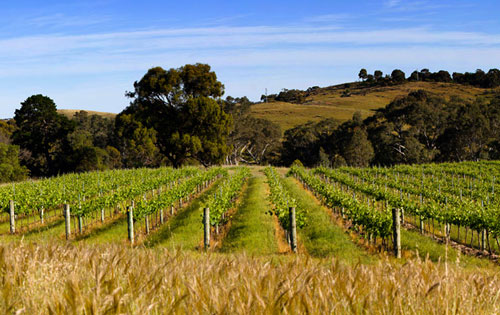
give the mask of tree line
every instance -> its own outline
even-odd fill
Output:
[[[390,75],[388,74],[384,76],[383,72],[379,70],[375,70],[373,74],[369,74],[366,69],[362,68],[358,75],[359,79],[366,85],[373,86],[382,86],[394,84],[400,84],[404,82],[432,82],[455,83],[482,88],[495,88],[500,86],[500,70],[495,68],[486,72],[478,68],[475,72],[464,72],[466,73],[454,72],[451,76],[448,71],[442,70],[433,73],[426,68],[419,71],[417,70],[413,71],[409,77],[407,78],[405,73],[401,70],[397,69],[393,70]]]
[[[20,180],[28,176],[37,177],[51,176],[69,172],[80,172],[118,168],[151,167],[166,165],[177,167],[188,164],[205,165],[228,164],[289,165],[297,160],[307,166],[323,165],[336,166],[347,165],[358,166],[491,159],[500,159],[500,96],[482,96],[473,101],[456,98],[447,99],[420,90],[395,100],[364,121],[359,113],[355,113],[352,119],[343,123],[330,119],[298,126],[283,133],[279,126],[265,119],[252,117],[250,113],[253,103],[246,97],[235,98],[230,96],[223,99],[224,87],[208,64],[194,64],[166,70],[159,67],[152,68],[138,81],[133,84],[133,90],[126,93],[131,103],[114,118],[107,118],[81,111],[70,118],[58,113],[55,102],[47,96],[35,95],[28,97],[15,112],[14,119],[0,121],[0,181]],[[287,92],[292,98],[295,92],[286,90],[283,98]]]
[[[356,166],[410,164],[457,161],[473,161],[493,159],[500,159],[500,94],[478,97],[472,101],[453,97],[449,99],[422,90],[409,93],[406,97],[398,98],[385,107],[378,110],[374,115],[363,120],[359,113],[355,113],[352,119],[341,124],[328,120],[298,126],[285,132],[281,157],[283,165],[289,165],[298,158],[305,166],[329,165],[334,167],[347,165]]]

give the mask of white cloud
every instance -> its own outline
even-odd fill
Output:
[[[336,78],[354,77],[360,67],[375,67],[388,71],[397,67],[409,71],[426,67],[436,70],[443,69],[453,71],[473,71],[477,68],[488,68],[500,65],[500,35],[469,32],[449,32],[420,28],[365,30],[351,30],[334,27],[286,26],[276,27],[257,26],[253,27],[216,27],[144,30],[140,31],[75,35],[62,35],[58,34],[0,39],[0,82],[6,91],[0,95],[0,117],[7,116],[20,101],[38,90],[61,100],[73,107],[105,110],[99,100],[103,100],[114,109],[122,107],[125,102],[123,94],[148,68],[158,65],[165,67],[178,67],[186,63],[203,62],[211,64],[227,88],[228,93],[237,96],[243,94],[256,98],[266,88],[301,87],[296,83],[307,77],[312,86],[316,77],[318,82],[332,82]],[[260,68],[258,82],[250,84],[248,79],[235,79]],[[327,69],[332,72],[331,79],[321,73],[319,69]],[[53,87],[46,85],[39,88],[49,78],[54,81]],[[58,84],[58,82],[88,82],[84,84]],[[23,90],[15,89],[16,85],[27,87]],[[116,77],[123,78],[120,83],[115,83]]]
[[[343,21],[349,19],[353,17],[351,14],[341,13],[337,13],[339,14],[329,14],[314,16],[309,17],[304,20],[306,22],[310,22],[327,23]]]

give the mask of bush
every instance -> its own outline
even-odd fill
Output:
[[[3,182],[17,181],[25,179],[28,175],[28,171],[26,167],[20,165],[19,160],[19,146],[11,145],[0,143],[0,181]]]

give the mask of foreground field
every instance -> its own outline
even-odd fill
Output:
[[[5,313],[107,314],[122,313],[143,314],[154,313],[356,313],[385,314],[499,313],[500,284],[498,259],[500,168],[499,162],[466,163],[361,169],[352,168],[326,169],[241,167],[202,169],[197,168],[113,171],[63,176],[57,178],[0,187],[0,199],[6,211],[15,210],[15,233],[11,233],[9,213],[0,216],[0,309]],[[395,206],[403,209],[401,236],[402,259],[394,258],[391,211]],[[296,254],[289,211],[292,207],[296,210]],[[210,208],[208,236],[204,233],[203,208]],[[63,216],[61,202],[71,206],[69,221]],[[133,218],[133,232],[131,236],[130,214]],[[9,202],[14,197],[13,209]]]
[[[433,263],[429,261],[413,260],[401,266],[384,259],[373,265],[345,266],[334,258],[319,260],[300,255],[296,257],[278,258],[251,257],[244,255],[198,254],[165,249],[132,249],[117,245],[94,246],[53,244],[41,245],[14,243],[0,248],[1,284],[0,306],[5,313],[113,314],[118,313],[141,314],[159,313],[264,314],[288,313],[335,314],[359,313],[380,314],[442,314],[446,313],[465,314],[491,314],[500,312],[498,297],[500,282],[497,271],[465,271],[454,264]]]

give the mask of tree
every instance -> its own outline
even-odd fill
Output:
[[[14,144],[19,145],[22,150],[28,151],[26,158],[23,162],[29,168],[32,175],[39,176],[55,175],[60,172],[69,171],[65,160],[65,153],[69,150],[68,146],[67,135],[74,130],[75,125],[64,116],[57,113],[56,106],[52,99],[42,95],[33,95],[21,103],[21,108],[16,110],[14,119],[18,128],[12,135]]]
[[[0,143],[9,144],[11,143],[11,139],[12,135],[16,128],[15,121],[11,119],[12,120],[7,121],[1,120],[0,123]]]
[[[376,70],[374,73],[374,79],[378,81],[379,80],[382,78],[383,78],[383,72],[379,70]]]
[[[265,119],[252,117],[247,115],[235,121],[235,126],[229,137],[229,143],[232,148],[231,154],[228,158],[228,162],[237,164],[241,161],[250,164],[262,164],[271,161],[278,153],[281,142],[281,131],[280,126]]]
[[[320,161],[320,151],[323,147],[324,153],[328,154],[332,150],[331,148],[330,139],[334,133],[338,125],[336,121],[332,119],[326,119],[316,123],[310,122],[285,131],[282,149],[282,164],[286,165],[290,165],[295,159],[299,159],[305,166],[311,167],[317,165]]]
[[[134,91],[126,93],[132,100],[131,104],[119,115],[132,115],[127,120],[138,121],[142,127],[155,132],[156,144],[160,153],[164,156],[177,168],[190,159],[194,159],[205,165],[218,163],[224,159],[228,150],[226,142],[232,122],[231,117],[224,112],[215,100],[224,94],[224,86],[217,79],[216,75],[207,64],[195,64],[167,70],[157,67],[150,69],[140,81],[134,83]]]
[[[152,167],[160,165],[161,158],[159,151],[156,145],[157,139],[155,130],[151,128],[147,128],[140,122],[134,119],[134,116],[129,114],[122,114],[116,117],[116,128],[117,136],[120,140],[120,148],[123,165],[126,167]],[[108,146],[107,150],[112,152]]]
[[[25,167],[20,165],[19,156],[19,148],[18,146],[0,143],[0,182],[6,182],[17,181],[22,180],[26,178],[28,174],[28,169]]]
[[[405,73],[402,71],[398,69],[395,69],[391,74],[391,79],[396,83],[401,83],[405,81]]]
[[[113,145],[114,139],[114,126],[115,124],[114,119],[107,118],[97,115],[90,115],[85,111],[80,111],[75,113],[72,119],[76,124],[75,131],[80,132],[88,132],[90,135],[90,139],[93,145],[100,148],[105,148],[109,145]]]
[[[344,150],[343,155],[348,165],[358,167],[367,167],[370,163],[374,156],[374,152],[373,147],[370,141],[368,140],[366,131],[364,129],[357,127],[359,128],[355,128],[354,132],[350,141]]]
[[[361,69],[358,75],[359,78],[363,81],[365,81],[367,79],[368,75],[367,70],[363,68],[364,69]]]
[[[444,82],[448,83],[452,81],[451,74],[450,76],[449,72],[442,70],[441,70],[436,73],[433,73],[431,76],[432,80],[436,82]]]
[[[230,115],[226,114],[215,100],[207,97],[196,97],[188,100],[183,108],[180,117],[183,122],[183,126],[173,133],[170,139],[170,143],[175,149],[177,160],[175,164],[180,165],[185,162],[187,158],[193,158],[205,166],[222,163],[224,159],[229,153],[229,148],[227,145],[227,140],[232,124],[232,119]]]

